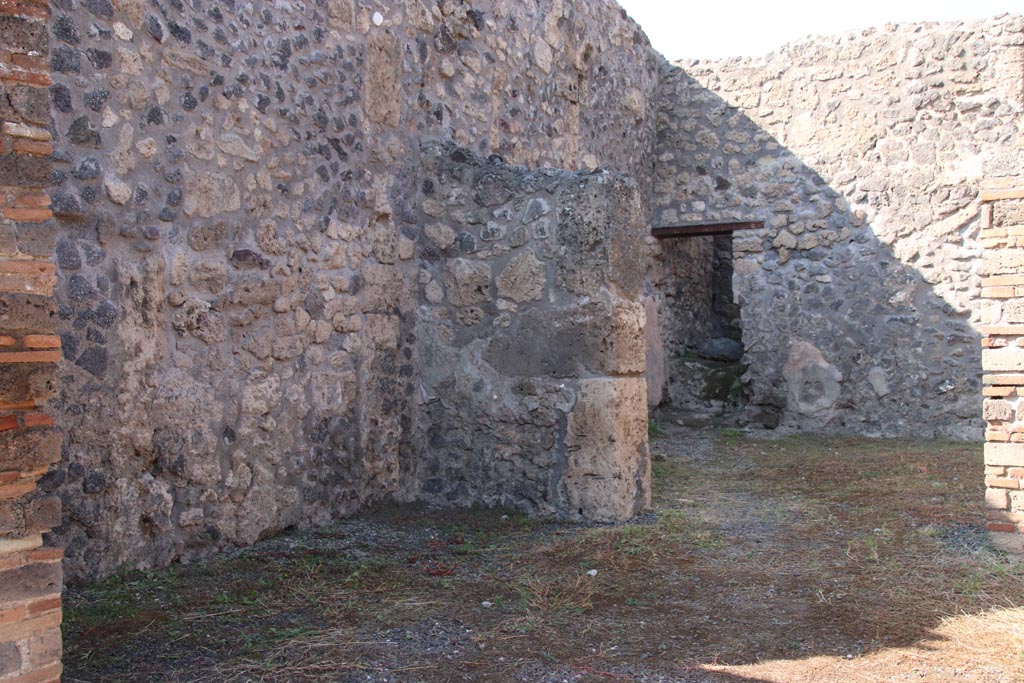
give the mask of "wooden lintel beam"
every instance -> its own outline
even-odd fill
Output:
[[[736,231],[742,230],[759,229],[764,227],[764,221],[737,221],[733,222],[705,223],[693,223],[671,226],[658,226],[652,227],[652,235],[657,238],[672,238],[706,236],[730,234]]]

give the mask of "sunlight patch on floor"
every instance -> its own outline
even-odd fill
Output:
[[[897,681],[945,681],[962,680],[976,682],[1009,683],[1024,680],[1024,607],[1013,607],[972,615],[948,616],[928,637],[913,647],[886,649],[860,657],[821,656],[787,661],[776,660],[753,665],[735,666],[704,666],[705,671],[734,674],[748,680],[769,683],[806,683],[870,681],[874,682]]]

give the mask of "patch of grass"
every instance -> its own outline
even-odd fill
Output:
[[[665,436],[665,431],[661,424],[654,418],[649,418],[648,423],[648,436],[651,438],[661,438]]]
[[[1002,631],[1020,621],[1018,605],[1024,605],[1024,565],[995,551],[985,542],[980,449],[973,445],[803,436],[761,441],[739,430],[723,430],[712,444],[662,441],[669,458],[653,464],[654,509],[629,524],[599,527],[538,521],[513,511],[387,508],[313,532],[267,541],[231,557],[149,573],[125,572],[100,585],[68,590],[67,680],[110,681],[318,683],[369,678],[430,683],[458,680],[503,681],[566,678],[566,667],[598,680],[629,680],[639,668],[653,680],[686,678],[679,670],[721,670],[747,681],[894,680],[905,674],[908,660],[936,682],[983,651],[986,678],[957,673],[957,681],[1024,680],[1015,674],[1024,663],[1012,638],[990,651],[980,638],[993,631],[984,616],[996,616]]]
[[[119,621],[124,626],[138,619],[142,613],[153,607],[149,600],[152,593],[159,590],[172,574],[167,570],[152,572],[144,572],[122,568],[109,578],[91,587],[88,593],[69,592],[64,601],[64,623],[69,624],[79,624],[84,628],[112,626]]]
[[[563,611],[578,614],[592,607],[595,588],[594,578],[587,575],[578,573],[572,577],[545,578],[535,577],[526,580],[522,599],[529,608],[543,612]]]
[[[685,553],[691,542],[695,527],[682,510],[668,509],[660,512],[652,524],[631,524],[590,530],[574,542],[583,552],[579,563],[592,567],[603,567],[621,570],[634,570],[652,566],[661,559]]]
[[[92,603],[66,604],[64,610],[64,618],[66,622],[86,626],[98,626],[108,624],[112,622],[133,620],[137,617],[139,612],[138,601],[133,599],[127,601],[115,598],[109,598],[102,601]]]

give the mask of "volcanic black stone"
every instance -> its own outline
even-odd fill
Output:
[[[434,40],[435,49],[444,54],[450,54],[456,51],[458,44],[446,24],[442,24],[440,28],[435,35]]]
[[[80,253],[74,243],[68,239],[62,239],[57,241],[55,252],[58,267],[62,270],[78,270],[82,264]]]
[[[67,220],[76,220],[82,218],[84,215],[82,204],[78,196],[71,192],[62,192],[51,192],[51,210],[56,217]]]
[[[180,100],[182,108],[186,111],[192,111],[200,104],[193,94],[190,91],[183,94]]]
[[[107,487],[105,476],[100,472],[92,472],[85,477],[83,484],[83,491],[88,494],[93,494],[102,493]],[[93,372],[89,368],[83,365],[81,361],[92,349],[90,349],[79,359],[78,364]],[[106,362],[104,358],[104,373]],[[106,355],[105,350],[100,349]]]
[[[742,358],[744,351],[743,345],[739,342],[735,340],[727,338],[716,338],[707,341],[698,346],[697,350],[697,354],[702,357],[711,360],[730,362],[734,362],[738,361]]]
[[[65,45],[59,45],[52,52],[50,63],[53,71],[61,73],[80,73],[81,69],[81,56],[79,51],[72,47]]]
[[[69,128],[67,135],[69,140],[73,143],[78,145],[98,148],[101,143],[100,133],[88,118],[83,116],[74,120]]]
[[[238,249],[233,252],[231,256],[231,261],[234,266],[241,269],[266,268],[269,266],[269,261],[263,257],[260,253],[249,249]]]
[[[156,40],[162,43],[165,38],[164,30],[160,21],[157,17],[150,15],[146,21],[146,31]]]
[[[86,180],[100,177],[100,166],[98,160],[94,157],[89,156],[81,159],[76,167],[71,173],[74,178],[81,180]]]
[[[110,97],[109,91],[103,90],[87,92],[84,96],[84,102],[88,108],[95,112],[99,112]]]
[[[94,322],[104,328],[108,328],[116,322],[118,314],[117,308],[110,301],[103,301],[93,310],[93,318]]]
[[[61,113],[70,113],[73,109],[73,105],[70,91],[64,84],[56,84],[50,88],[50,95],[54,108]]]
[[[75,275],[68,278],[68,292],[72,301],[82,301],[90,299],[95,296],[95,290],[85,277],[80,275]]]
[[[82,0],[82,6],[97,17],[108,19],[112,18],[114,14],[114,8],[110,0]]]
[[[52,34],[60,41],[73,45],[77,45],[80,41],[80,37],[77,26],[71,18],[66,15],[59,15],[52,21]]]
[[[89,48],[86,52],[88,59],[93,66],[98,69],[108,69],[112,64],[113,60],[111,51]]]
[[[188,28],[175,22],[171,21],[167,25],[172,36],[179,41],[185,44],[190,44],[192,40],[192,35]]]

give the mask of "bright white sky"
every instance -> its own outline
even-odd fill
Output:
[[[618,0],[630,15],[641,24],[655,48],[671,60],[690,58],[716,58],[732,56],[760,56],[786,43],[811,35],[830,35],[897,22],[941,21],[983,18],[1006,12],[1024,13],[1024,0],[857,0],[842,2],[818,0]]]

